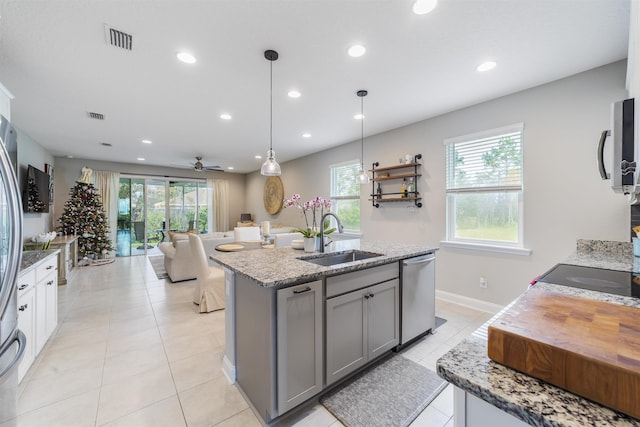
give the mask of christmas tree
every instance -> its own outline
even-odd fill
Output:
[[[61,224],[60,231],[70,235],[74,234],[79,236],[78,243],[78,251],[82,257],[98,258],[105,255],[112,250],[112,243],[108,236],[109,227],[100,197],[92,183],[77,181],[70,191],[70,199],[65,202],[64,210],[59,220]]]

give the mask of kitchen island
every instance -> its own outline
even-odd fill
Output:
[[[479,426],[489,420],[492,426],[522,426],[526,425],[549,426],[640,426],[640,421],[542,381],[494,362],[487,355],[487,327],[511,307],[512,303],[436,362],[438,374],[456,387],[454,397],[454,426]],[[635,273],[640,273],[638,262],[632,254],[630,243],[586,241],[581,239],[576,253],[562,263]],[[640,299],[546,283],[538,282],[534,287],[557,293],[623,305],[640,309]]]
[[[223,370],[232,383],[236,381],[240,390],[262,421],[268,424],[318,396],[321,392],[347,378],[396,347],[400,339],[400,265],[402,260],[433,253],[437,248],[397,243],[355,240],[333,242],[332,251],[326,254],[307,253],[289,248],[261,249],[230,253],[217,253],[209,256],[225,268],[225,352]],[[319,266],[312,261],[352,251],[366,259]]]

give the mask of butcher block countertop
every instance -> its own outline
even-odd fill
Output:
[[[488,358],[488,327],[512,308],[517,307],[521,299],[531,292],[560,294],[570,300],[576,298],[586,298],[593,302],[604,302],[621,306],[621,311],[628,312],[629,307],[640,310],[640,299],[539,282],[534,287],[504,309],[471,335],[437,361],[437,373],[448,382],[531,425],[540,426],[640,426],[640,419],[634,418],[534,377],[510,368]],[[640,271],[631,252],[631,243],[588,241],[578,241],[578,251],[567,260],[561,260],[564,263],[636,272]],[[640,396],[636,395],[634,400],[639,401]]]

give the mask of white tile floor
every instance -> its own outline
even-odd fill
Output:
[[[59,287],[59,326],[21,383],[18,408],[19,417],[0,426],[155,426],[256,426],[260,424],[234,385],[229,385],[220,369],[224,346],[224,311],[199,315],[192,301],[194,282],[173,284],[166,280],[158,280],[145,256],[117,259],[116,263],[95,267],[83,267],[68,285]],[[434,370],[438,358],[489,318],[490,314],[437,300],[437,315],[448,321],[434,333],[402,353],[407,357]],[[449,386],[423,412],[411,426],[452,427],[453,389]],[[296,426],[337,426],[341,425],[323,406],[317,405],[296,418]]]

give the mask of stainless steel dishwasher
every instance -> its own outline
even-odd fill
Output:
[[[402,260],[402,278],[401,295],[402,307],[401,336],[400,345],[405,344],[435,328],[435,253],[431,253],[421,256]]]

